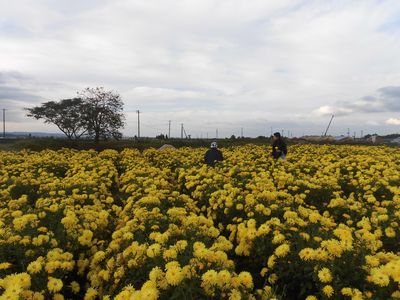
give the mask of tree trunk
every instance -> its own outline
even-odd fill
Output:
[[[99,142],[100,137],[99,133],[96,132],[95,137],[95,143],[98,144]]]

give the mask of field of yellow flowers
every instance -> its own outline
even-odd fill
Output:
[[[272,161],[269,147],[247,145],[222,150],[226,160],[213,169],[202,164],[204,149],[187,148],[159,151],[150,149],[140,152],[129,148],[121,152],[107,150],[102,152],[77,150],[0,152],[0,299],[291,299],[400,299],[400,148],[362,146],[295,145],[291,147],[286,161]]]

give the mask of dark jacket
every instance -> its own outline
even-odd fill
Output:
[[[223,161],[223,156],[221,151],[216,148],[210,148],[205,154],[204,159],[205,163],[210,166],[214,167],[216,161]]]
[[[287,146],[283,139],[281,138],[276,140],[275,140],[272,145],[272,154],[273,158],[277,159],[281,157],[283,155],[281,154],[287,155]]]

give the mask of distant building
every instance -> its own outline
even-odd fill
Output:
[[[302,136],[301,139],[308,141],[320,142],[323,141],[333,141],[334,139],[334,137],[330,136],[322,136],[312,135],[314,136],[308,135],[310,136]]]
[[[370,137],[372,138],[370,138],[372,143],[376,143],[377,135],[375,134]]]
[[[339,136],[336,136],[334,137],[335,141],[339,141],[340,142],[342,141],[353,140],[353,138],[343,135]]]
[[[400,144],[400,137],[398,137],[390,141],[390,143]]]

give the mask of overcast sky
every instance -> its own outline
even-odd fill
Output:
[[[0,0],[0,108],[7,108],[7,130],[12,131],[33,131],[58,132],[55,127],[26,117],[22,108],[34,106],[46,101],[74,97],[78,91],[86,87],[103,86],[107,89],[119,92],[124,100],[127,123],[123,134],[133,136],[136,132],[136,109],[141,110],[142,136],[168,132],[168,120],[172,121],[172,136],[180,136],[180,123],[184,123],[186,132],[194,137],[213,137],[218,127],[220,136],[238,135],[243,126],[245,136],[270,135],[270,129],[290,131],[297,136],[304,134],[321,134],[328,124],[331,114],[335,114],[331,129],[332,134],[361,133],[388,133],[400,131],[400,1],[352,1],[224,0],[87,0],[83,1],[73,0]]]

